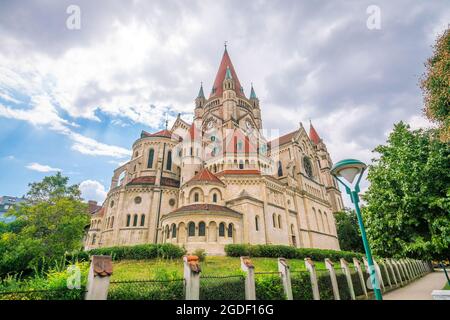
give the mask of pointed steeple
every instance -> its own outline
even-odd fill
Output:
[[[257,97],[253,87],[253,84],[251,84],[251,88],[250,99],[257,99]]]
[[[201,83],[201,84],[197,98],[205,99],[203,98],[205,98],[203,89],[202,82]]]
[[[216,75],[212,90],[210,96],[210,97],[218,97],[222,96],[223,92],[223,81],[226,79],[231,79],[234,83],[234,90],[239,97],[245,97],[240,83],[230,58],[226,46],[219,66],[218,71]]]
[[[318,134],[310,121],[310,129],[309,136],[312,142],[317,145],[318,144],[319,144],[321,140]]]

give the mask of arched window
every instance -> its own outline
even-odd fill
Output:
[[[137,226],[138,219],[138,215],[136,213],[133,218],[133,226]]]
[[[145,222],[145,216],[143,213],[141,216],[140,226],[144,226]]]
[[[166,170],[167,170],[171,171],[172,169],[172,151],[168,151],[167,157]]]
[[[152,168],[153,167],[154,153],[154,149],[150,149],[149,152],[148,162],[147,166],[148,168]]]
[[[225,225],[222,221],[222,223],[220,223],[219,228],[219,235],[220,237],[224,237],[225,235]]]
[[[280,161],[278,161],[278,175],[279,177],[283,176],[282,162]]]
[[[319,228],[319,225],[318,216],[316,211],[314,207],[313,209],[314,217],[316,224],[316,229],[318,232]]]
[[[259,231],[259,216],[255,216],[255,227],[256,231]]]
[[[194,195],[194,202],[199,202],[199,193],[196,192]]]
[[[319,209],[319,214],[321,222],[322,230],[323,231],[325,231],[325,226],[322,213]]]
[[[126,225],[128,228],[130,225],[131,217],[129,213],[127,216]]]
[[[213,195],[212,201],[215,203],[217,203],[217,195],[215,192]]]
[[[201,236],[205,236],[205,224],[204,222],[200,222],[199,225],[199,234],[197,235]]]
[[[176,238],[176,233],[177,233],[176,229],[176,225],[174,224],[173,223],[171,229],[172,227],[172,238]]]
[[[328,215],[326,212],[324,212],[326,223],[328,233],[331,233],[330,223]]]
[[[282,220],[281,215],[278,215],[278,226],[281,230],[282,226]]]
[[[241,159],[239,162],[239,169],[242,169],[240,170],[244,169],[244,163]]]
[[[96,234],[94,234],[92,240],[92,245],[94,245],[96,241]]]
[[[194,222],[189,222],[188,227],[188,235],[189,237],[194,236],[195,236],[195,226]]]
[[[170,226],[166,225],[165,230],[166,235],[166,239],[169,239],[170,234],[169,227]]]
[[[291,224],[290,231],[291,231],[291,235],[292,235],[296,234],[294,232],[294,226],[295,225]]]
[[[276,222],[276,216],[274,212],[272,217],[273,219],[273,227],[276,228],[277,227]]]
[[[113,228],[114,224],[114,216],[112,216],[111,219],[110,224],[110,228]]]
[[[228,227],[228,235],[227,233],[228,238],[232,238],[233,236],[233,225],[231,222]]]

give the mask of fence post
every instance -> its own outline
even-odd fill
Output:
[[[386,263],[391,271],[392,276],[393,278],[393,282],[395,282],[396,287],[398,284],[397,278],[393,267],[390,259],[386,259]]]
[[[247,256],[242,256],[240,257],[241,263],[241,268],[245,273],[246,271],[245,286],[245,299],[248,300],[256,300],[255,276],[254,271],[254,266],[249,257]]]
[[[412,260],[408,259],[406,259],[406,261],[408,264],[411,270],[412,278],[411,280],[415,279],[417,277],[417,273],[413,263]]]
[[[282,280],[283,285],[287,300],[293,300],[292,290],[291,283],[291,279],[290,270],[285,258],[280,257],[279,259],[278,257],[278,269],[281,274]]]
[[[374,267],[375,265],[376,274],[378,274],[379,281],[381,289],[384,291],[386,290],[383,278],[382,277],[381,270],[376,260],[374,259],[373,258]]]
[[[358,273],[363,291],[366,297],[368,297],[367,289],[366,286],[364,278],[361,267],[359,260],[357,258],[353,258],[353,263],[355,268]]]
[[[108,291],[110,282],[110,277],[112,274],[113,269],[112,266],[112,260],[111,256],[95,255],[91,257],[91,263],[88,275],[87,284],[87,292],[85,296],[85,300],[107,300]]]
[[[401,286],[403,286],[403,280],[402,276],[400,272],[399,263],[397,260],[392,260],[394,264],[394,266],[396,270],[399,277],[399,281]]]
[[[185,289],[186,300],[199,300],[200,282],[200,276],[201,268],[199,263],[199,259],[196,255],[183,256],[184,267]]]
[[[340,259],[341,268],[343,269],[346,276],[347,282],[351,297],[352,300],[356,300],[355,294],[352,281],[350,269],[348,265],[348,262],[343,258]]]
[[[320,300],[320,296],[319,291],[317,277],[316,273],[315,266],[314,262],[309,258],[305,258],[305,265],[310,274],[310,278],[313,294],[314,301],[315,300]]]
[[[333,262],[328,258],[326,258],[325,260],[324,258],[326,268],[327,268],[330,274],[330,277],[332,285],[333,292],[335,300],[340,300],[339,290],[336,277],[336,273],[335,271]]]
[[[402,259],[400,259],[399,262],[400,269],[402,272],[405,279],[405,283],[412,280],[412,275],[409,271],[407,262],[406,262]]]
[[[389,273],[387,266],[386,261],[384,258],[382,261],[382,266],[384,269],[386,274],[387,280],[389,287],[392,287],[392,284]]]

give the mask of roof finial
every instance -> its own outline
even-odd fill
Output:
[[[257,97],[253,87],[253,83],[251,83],[251,86],[250,99],[257,99]]]
[[[227,49],[227,41],[225,41],[224,44],[225,52]]]

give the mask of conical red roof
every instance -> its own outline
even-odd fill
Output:
[[[202,168],[200,172],[191,179],[190,178],[189,182],[196,181],[210,182],[214,182],[222,184],[224,183],[216,176],[210,171],[206,168]]]
[[[238,78],[228,53],[226,49],[225,49],[218,71],[214,82],[213,89],[216,89],[211,91],[210,97],[218,97],[222,96],[223,92],[223,82],[225,78],[227,69],[229,67],[231,74],[233,80],[235,85],[235,91],[238,96],[245,97],[244,93],[241,90],[241,85]]]
[[[321,140],[319,136],[313,126],[311,122],[310,127],[310,129],[309,136],[311,140],[314,144],[319,144],[320,140]]]

